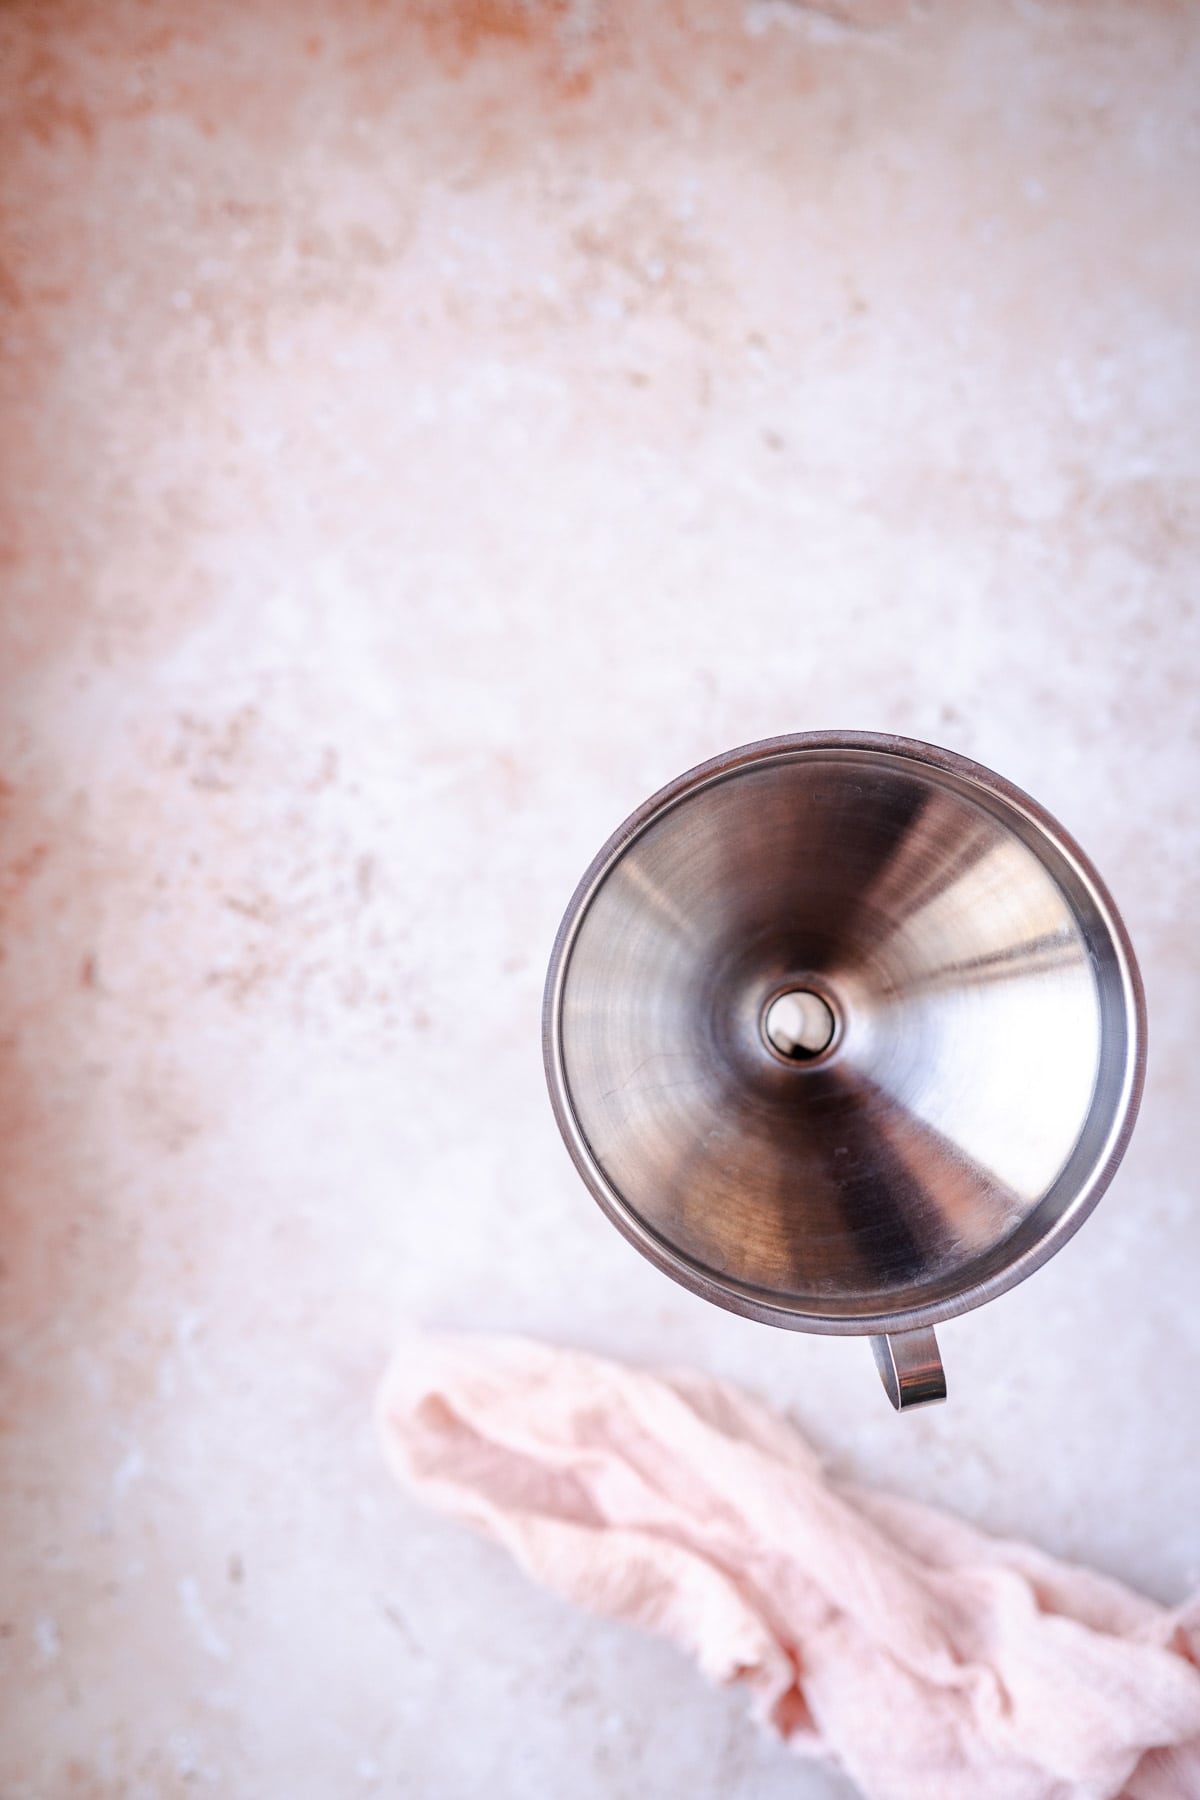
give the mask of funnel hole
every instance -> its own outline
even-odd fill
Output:
[[[762,1022],[763,1034],[769,1046],[785,1061],[803,1063],[820,1056],[832,1043],[836,1030],[836,1017],[828,1001],[814,990],[798,987],[778,995],[766,1006]]]

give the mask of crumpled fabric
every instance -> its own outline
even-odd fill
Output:
[[[581,1607],[655,1631],[691,1652],[710,1680],[743,1685],[764,1721],[800,1751],[835,1761],[871,1800],[1197,1800],[1200,1795],[1200,1599],[1169,1611],[1111,1580],[1015,1541],[993,1538],[946,1512],[831,1477],[793,1423],[733,1386],[700,1376],[656,1375],[581,1352],[512,1338],[425,1336],[401,1347],[380,1389],[377,1422],[392,1471],[425,1501],[503,1544],[533,1578]]]

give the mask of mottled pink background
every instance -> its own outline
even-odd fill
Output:
[[[397,1330],[416,1321],[524,1330],[732,1375],[792,1407],[836,1462],[1177,1598],[1200,1581],[1200,1313],[1197,1309],[1197,553],[1200,548],[1200,14],[1193,6],[492,0],[477,4],[44,4],[0,7],[0,1106],[2,1117],[0,1792],[6,1800],[261,1797],[844,1796],[840,1779],[793,1763],[665,1647],[570,1613],[388,1487],[369,1432],[370,1393]],[[1030,1284],[944,1331],[952,1404],[928,1418],[892,1419],[861,1345],[777,1335],[705,1308],[638,1261],[585,1197],[554,1134],[539,1072],[539,984],[557,916],[595,847],[644,794],[701,757],[771,732],[834,725],[904,731],[965,750],[1037,793],[1094,854],[1125,911],[1148,977],[1153,1047],[1144,1117],[1119,1180],[1083,1235]]]

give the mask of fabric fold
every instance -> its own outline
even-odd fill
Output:
[[[1010,1540],[994,1539],[945,1512],[831,1478],[793,1423],[731,1385],[694,1375],[657,1375],[584,1353],[512,1338],[421,1336],[401,1346],[380,1389],[377,1417],[386,1458],[397,1476],[427,1502],[502,1543],[533,1578],[576,1604],[661,1634],[691,1653],[710,1680],[744,1685],[761,1717],[800,1751],[836,1761],[872,1800],[1190,1800],[1200,1797],[1200,1603],[1166,1610],[1118,1583]]]

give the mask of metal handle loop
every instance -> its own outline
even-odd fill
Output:
[[[931,1326],[921,1329],[872,1337],[871,1345],[884,1387],[892,1404],[898,1411],[945,1400],[947,1392],[945,1376],[935,1333]]]

